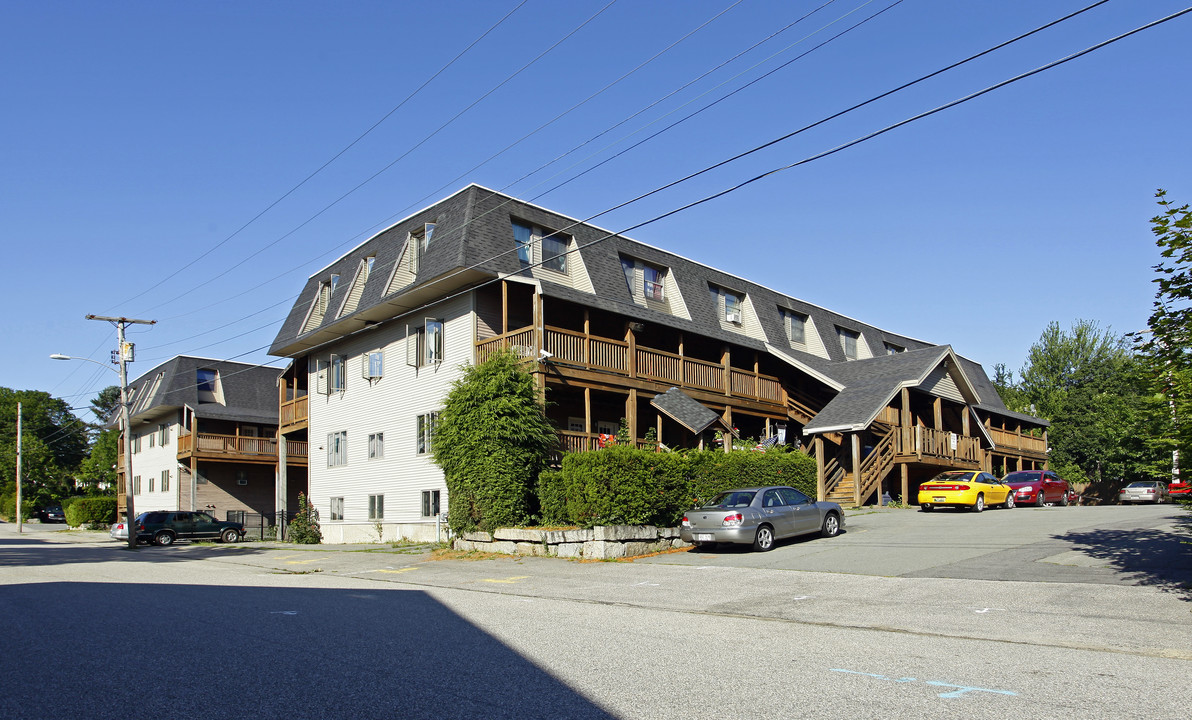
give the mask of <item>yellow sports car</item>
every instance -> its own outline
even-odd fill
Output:
[[[1014,508],[1014,489],[989,473],[978,471],[948,471],[939,474],[927,482],[920,485],[918,493],[918,501],[922,511],[928,512],[942,506],[965,507],[979,513],[987,506],[997,505],[1007,508]]]

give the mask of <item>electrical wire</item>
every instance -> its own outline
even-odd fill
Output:
[[[124,305],[141,297],[169,281],[194,265],[230,241],[332,164],[380,126],[391,116],[404,106],[477,44],[494,31],[529,1],[522,1],[485,31],[366,130],[299,182],[288,190],[228,236],[182,267],[141,292],[119,303]]]

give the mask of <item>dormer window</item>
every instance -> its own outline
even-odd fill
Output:
[[[622,257],[621,262],[630,294],[636,298],[643,298],[647,300],[661,302],[665,300],[665,286],[666,270],[632,258]]]
[[[567,253],[570,248],[570,238],[560,233],[543,228],[539,226],[514,220],[512,226],[519,263],[524,267],[537,264],[544,269],[562,273],[567,273]],[[539,246],[539,256],[535,257],[535,245]]]
[[[199,402],[210,402],[224,404],[221,381],[217,370],[213,369],[200,368],[196,370],[196,384],[197,394]]]
[[[789,341],[792,345],[806,345],[806,326],[808,318],[806,315],[782,308],[780,309],[783,325]]]
[[[742,311],[741,313],[742,298],[738,295],[732,292],[724,291],[724,306],[725,312],[724,319],[728,322],[738,324],[742,323]]]
[[[886,342],[884,345],[888,355],[894,355],[905,351],[905,348],[891,343]]]
[[[733,291],[710,284],[709,288],[712,301],[721,322],[733,325],[741,325],[743,321],[743,313],[744,295]]]
[[[416,274],[419,270],[421,259],[432,239],[436,227],[436,223],[426,223],[420,228],[410,231],[407,240],[406,253],[408,257],[408,267],[410,271]]]
[[[854,331],[838,327],[837,330],[842,350],[847,360],[855,360],[858,356],[858,341],[860,334]]]

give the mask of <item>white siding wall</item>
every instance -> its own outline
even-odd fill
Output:
[[[444,320],[444,362],[417,368],[406,365],[406,323],[401,320],[319,351],[320,358],[332,353],[347,356],[345,391],[329,395],[311,394],[309,404],[309,497],[318,510],[325,543],[377,541],[374,523],[368,519],[369,495],[384,495],[384,541],[393,541],[400,537],[434,539],[434,520],[421,518],[421,491],[440,490],[442,511],[447,509],[446,489],[442,473],[429,454],[416,455],[416,416],[439,410],[453,380],[461,376],[460,366],[472,362],[474,327],[470,296],[463,296],[431,308],[408,319],[411,330],[427,316]],[[340,431],[347,431],[347,465],[327,467],[327,435]],[[371,381],[362,377],[363,355],[379,348],[384,352],[383,378]],[[384,459],[368,459],[368,435],[379,432],[384,434]],[[330,500],[333,496],[344,498],[344,521],[330,521]],[[316,387],[316,378],[310,377],[310,387]]]
[[[146,429],[134,431],[134,435],[141,433],[141,451],[132,454],[132,475],[141,477],[140,492],[134,496],[134,509],[136,513],[159,510],[179,510],[179,489],[180,475],[177,459],[177,438],[180,426],[176,421],[167,423],[169,427],[169,439],[164,447],[156,443],[158,423],[142,426]],[[161,475],[163,470],[169,471],[169,491],[161,491]],[[149,435],[155,437],[155,447],[149,447]],[[151,479],[154,487],[153,493],[148,491]]]

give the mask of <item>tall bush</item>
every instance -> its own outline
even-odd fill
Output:
[[[89,526],[100,526],[114,522],[117,510],[117,501],[115,497],[96,496],[98,497],[83,497],[71,498],[68,503],[64,501],[64,513],[67,524],[73,527],[79,527],[85,524]]]
[[[689,454],[692,503],[699,504],[712,498],[716,493],[737,487],[776,485],[785,485],[796,488],[811,497],[816,497],[816,465],[814,459],[800,452],[774,449],[766,452],[746,451],[735,451],[727,453],[716,451],[694,452]]]
[[[557,443],[557,437],[545,415],[533,377],[512,353],[504,352],[479,365],[466,367],[463,376],[454,383],[445,401],[432,437],[432,450],[435,461],[443,470],[448,491],[449,525],[456,534],[476,529],[490,531],[496,527],[527,524],[537,512],[535,490],[540,471],[546,467],[551,452]]]
[[[688,506],[689,486],[687,478],[687,464],[682,455],[671,453],[660,453],[623,446],[613,446],[596,452],[569,454],[564,458],[562,471],[567,492],[567,515],[574,524],[586,527],[597,525],[674,525]]]
[[[298,500],[298,509],[287,530],[287,540],[299,544],[321,544],[322,538],[318,511],[308,500],[304,493],[299,493]]]

